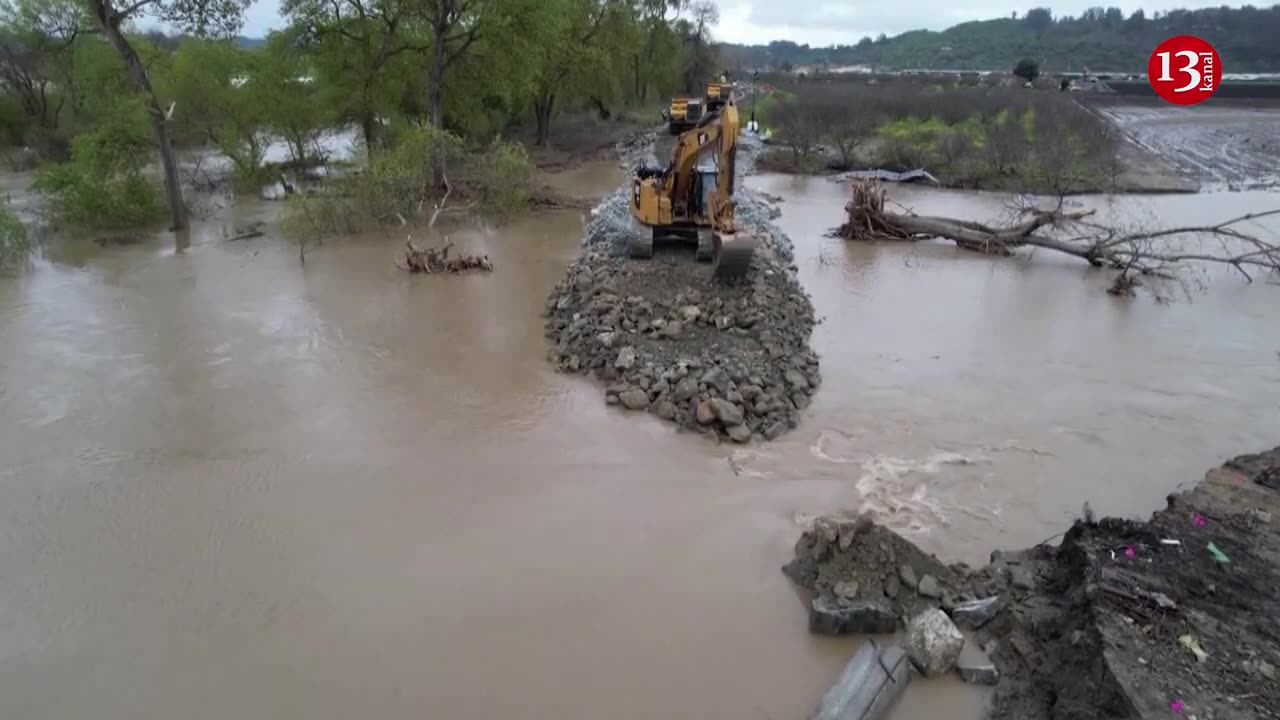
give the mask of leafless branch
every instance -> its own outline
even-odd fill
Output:
[[[1238,227],[1243,223],[1280,215],[1280,209],[1251,213],[1213,224],[1124,232],[1092,220],[1095,211],[1065,211],[1061,197],[1055,207],[1044,209],[1027,203],[1017,209],[1017,217],[1001,227],[944,217],[931,217],[885,211],[884,191],[874,182],[859,181],[852,184],[852,198],[846,206],[847,219],[833,234],[852,240],[912,240],[944,237],[962,248],[989,254],[1008,255],[1020,247],[1039,247],[1084,259],[1092,265],[1121,271],[1112,292],[1127,292],[1132,286],[1130,273],[1166,278],[1176,277],[1177,269],[1197,263],[1228,265],[1238,271],[1249,283],[1254,280],[1248,269],[1261,269],[1280,274],[1280,240],[1261,238]],[[1203,245],[1205,239],[1217,239],[1220,250],[1215,253]],[[1188,245],[1196,240],[1202,241],[1198,246]]]

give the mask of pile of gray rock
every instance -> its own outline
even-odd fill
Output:
[[[822,517],[801,535],[795,546],[795,556],[783,569],[785,574],[812,594],[810,609],[810,630],[822,634],[871,633],[892,632],[926,610],[940,608],[952,613],[962,607],[956,623],[984,624],[977,609],[969,607],[971,601],[980,600],[972,591],[962,567],[945,565],[910,542],[864,515],[854,519]],[[992,605],[981,608],[994,614],[998,607]]]
[[[605,385],[605,401],[631,410],[648,412],[685,427],[743,443],[756,439],[775,439],[797,424],[797,414],[807,407],[820,382],[818,359],[808,344],[815,321],[813,305],[797,280],[789,239],[768,222],[769,209],[744,193],[739,200],[739,229],[754,233],[759,245],[749,273],[743,280],[728,285],[712,280],[710,265],[695,262],[693,248],[659,248],[652,260],[627,260],[625,246],[634,233],[647,231],[632,221],[626,188],[609,195],[591,212],[581,253],[546,301],[546,334],[554,344],[550,359],[562,370],[590,375]]]
[[[1005,595],[992,593],[986,577],[970,573],[964,565],[947,565],[865,515],[853,519],[825,517],[817,519],[795,544],[795,558],[782,569],[793,581],[810,592],[809,630],[816,634],[832,635],[889,634],[902,630],[905,651],[923,675],[934,676],[957,670],[964,681],[992,685],[1000,677],[986,649],[979,649],[971,635],[995,621],[1008,605]]]

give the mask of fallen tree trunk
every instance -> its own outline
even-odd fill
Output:
[[[408,239],[403,265],[397,263],[398,267],[410,272],[433,273],[459,273],[471,270],[492,271],[494,267],[486,254],[470,254],[450,256],[451,242],[439,247],[419,249]]]
[[[833,234],[846,239],[864,241],[946,239],[967,250],[1006,256],[1019,247],[1037,247],[1077,257],[1095,266],[1121,270],[1116,287],[1128,292],[1133,285],[1128,272],[1171,278],[1178,265],[1199,262],[1228,264],[1252,281],[1248,268],[1280,272],[1280,242],[1261,239],[1237,228],[1245,222],[1280,214],[1280,209],[1244,215],[1213,225],[1179,227],[1153,231],[1125,232],[1088,221],[1094,211],[1065,212],[1060,205],[1049,209],[1026,206],[1018,209],[1024,220],[1002,227],[951,218],[922,216],[885,210],[885,193],[878,183],[870,181],[852,182],[852,196],[846,207],[847,219]],[[1224,241],[1212,250],[1186,247],[1186,239],[1196,236]]]

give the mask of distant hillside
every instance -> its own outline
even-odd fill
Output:
[[[1194,34],[1213,44],[1222,57],[1224,72],[1280,72],[1280,4],[1269,8],[1214,8],[1190,11],[1175,10],[1146,17],[1141,9],[1127,17],[1117,8],[1094,8],[1077,17],[1055,18],[1049,9],[1037,8],[1020,17],[963,23],[941,32],[922,30],[904,33],[895,37],[863,38],[855,44],[817,49],[785,41],[753,46],[721,44],[721,54],[729,66],[784,69],[815,64],[876,66],[885,69],[932,68],[983,70],[1007,70],[1023,57],[1039,58],[1045,71],[1078,71],[1086,66],[1096,70],[1144,72],[1149,55],[1158,43],[1173,35]]]

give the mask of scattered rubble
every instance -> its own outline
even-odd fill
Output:
[[[979,629],[991,621],[1000,612],[1000,599],[999,595],[981,599],[963,602],[955,606],[951,611],[951,618],[961,629],[975,630]]]
[[[958,673],[962,680],[970,684],[989,685],[996,685],[999,679],[999,672],[988,654],[974,647],[972,643],[966,642],[955,666]]]
[[[850,628],[882,623],[907,624],[906,645],[913,662],[932,675],[955,667],[966,682],[996,685],[991,718],[995,720],[1083,720],[1090,718],[1141,720],[1179,714],[1204,720],[1275,720],[1280,717],[1280,623],[1280,529],[1269,519],[1280,507],[1280,493],[1270,486],[1280,472],[1280,447],[1265,454],[1242,456],[1213,471],[1193,490],[1168,497],[1167,506],[1145,522],[1109,518],[1077,520],[1057,547],[1044,545],[1018,552],[993,552],[990,564],[973,572],[962,564],[947,566],[868,518],[820,518],[801,536],[785,574],[812,593],[809,624],[814,632],[872,632]],[[957,626],[972,632],[967,642]],[[1231,559],[1223,563],[1213,549]]]
[[[866,621],[877,627],[888,626],[885,616],[892,618],[895,627],[931,608],[954,607],[954,599],[960,596],[967,568],[961,565],[948,567],[894,532],[874,523],[868,515],[854,519],[820,518],[796,542],[794,559],[782,569],[789,578],[812,593],[811,622],[816,607]],[[894,627],[879,630],[849,628],[846,632],[893,632]]]
[[[770,208],[744,191],[738,194],[738,226],[758,234],[760,243],[746,278],[729,286],[712,281],[709,265],[695,262],[692,248],[659,248],[651,260],[626,260],[627,239],[643,230],[632,223],[627,188],[619,188],[594,209],[586,228],[583,251],[551,294],[546,305],[546,334],[555,344],[550,357],[561,370],[589,375],[606,385],[605,401],[633,410],[646,411],[691,430],[710,433],[737,443],[774,439],[794,427],[821,381],[817,357],[808,344],[815,321],[813,305],[797,281],[789,240],[769,222]],[[620,148],[626,159],[643,151],[634,143]]]

